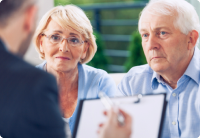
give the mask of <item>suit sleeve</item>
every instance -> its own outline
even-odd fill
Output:
[[[52,76],[45,74],[45,75],[40,77],[35,81],[32,84],[27,91],[27,93],[31,93],[25,97],[29,97],[26,100],[27,105],[24,106],[24,110],[22,110],[22,115],[18,120],[20,124],[24,129],[25,133],[17,134],[22,136],[22,138],[65,138],[65,126],[61,116],[58,99],[57,85],[55,80]],[[18,133],[16,128],[15,127],[16,134]]]

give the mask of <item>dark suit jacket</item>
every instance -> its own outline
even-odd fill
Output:
[[[4,138],[65,138],[64,123],[62,119],[58,103],[58,98],[57,85],[54,77],[30,65],[21,59],[8,52],[5,47],[0,39],[0,136]]]

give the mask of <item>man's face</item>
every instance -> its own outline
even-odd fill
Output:
[[[173,23],[174,21],[174,17],[170,16],[161,16],[149,14],[148,12],[145,12],[141,18],[140,26],[139,31],[141,35],[142,39],[142,44],[145,55],[148,63],[151,68],[158,73],[163,73],[172,71],[177,69],[179,66],[184,65],[189,55],[188,48],[188,36],[182,33],[177,29],[175,28]]]
[[[27,33],[25,38],[21,40],[17,54],[18,56],[23,57],[28,49],[30,45],[32,38],[36,28],[37,14],[38,13],[37,8],[38,7],[34,6],[29,10],[32,10],[32,12],[28,11],[28,16],[30,16],[30,18],[25,21],[27,26],[29,26],[29,31],[26,31],[28,34]],[[36,14],[31,14],[34,12]]]
[[[20,57],[23,57],[28,49],[30,45],[34,32],[35,31],[31,31],[23,41],[22,39],[22,43],[21,41],[19,48],[17,55]]]

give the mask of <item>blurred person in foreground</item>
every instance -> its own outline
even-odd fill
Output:
[[[142,11],[139,21],[139,31],[141,35],[143,48],[148,64],[140,66],[134,67],[130,70],[122,80],[118,87],[121,92],[125,95],[146,94],[154,94],[162,92],[167,92],[167,97],[168,103],[162,135],[162,138],[194,138],[200,136],[200,85],[200,52],[196,45],[197,45],[200,29],[199,18],[193,6],[185,0],[151,0]]]
[[[53,8],[45,14],[39,23],[34,36],[34,41],[36,49],[39,54],[40,58],[46,60],[41,64],[37,66],[37,67],[49,73],[53,74],[56,78],[59,90],[60,104],[63,116],[67,126],[69,125],[72,134],[75,123],[76,116],[78,109],[77,105],[78,105],[80,99],[97,98],[100,91],[104,92],[110,97],[119,96],[121,95],[118,91],[115,83],[109,75],[105,71],[91,67],[84,64],[90,61],[93,57],[97,49],[97,47],[93,33],[92,25],[89,20],[85,14],[81,9],[74,5],[68,5],[64,6],[58,6]]]
[[[58,100],[58,95],[56,82],[54,77],[34,67],[22,60],[22,58],[26,51],[30,43],[33,34],[35,29],[35,25],[37,16],[37,11],[36,0],[4,0],[0,2],[0,72],[0,136],[4,138],[65,138],[64,123],[61,116]]]

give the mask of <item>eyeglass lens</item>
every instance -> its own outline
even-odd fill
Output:
[[[51,35],[49,39],[52,43],[59,43],[64,39],[66,39],[69,44],[73,46],[77,46],[82,44],[83,42],[78,38],[74,37],[64,38],[58,35]]]

